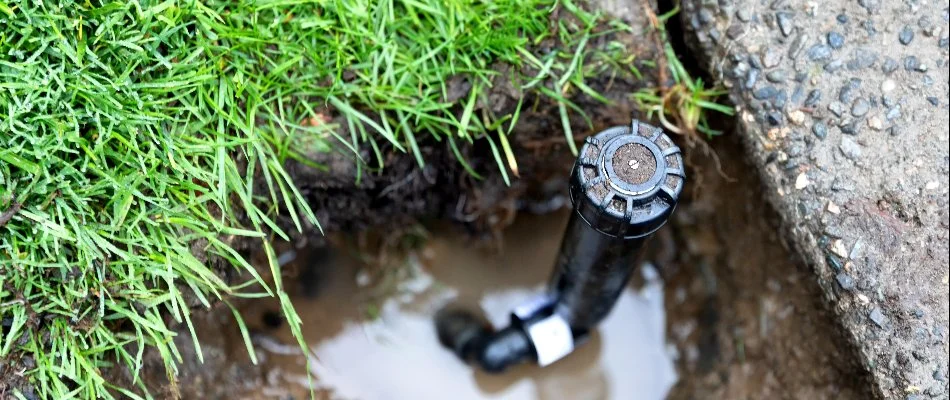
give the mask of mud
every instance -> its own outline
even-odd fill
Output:
[[[472,248],[470,238],[451,226],[437,227],[425,246],[410,252],[382,270],[368,265],[345,250],[298,251],[288,270],[321,270],[319,279],[295,286],[293,300],[303,320],[309,354],[303,354],[279,316],[279,305],[269,301],[246,302],[242,308],[260,364],[250,365],[238,328],[232,321],[214,326],[214,321],[203,321],[198,335],[213,334],[216,350],[230,358],[222,370],[245,371],[247,375],[232,384],[213,384],[201,374],[183,379],[178,383],[182,398],[239,398],[248,399],[307,398],[312,387],[320,399],[604,399],[613,398],[655,400],[664,398],[677,378],[666,344],[662,283],[652,266],[643,269],[642,287],[625,291],[613,312],[590,341],[563,360],[545,369],[522,364],[502,375],[488,375],[466,365],[438,344],[433,319],[435,312],[449,304],[481,310],[495,326],[507,326],[510,310],[543,289],[554,261],[568,214],[564,210],[548,216],[523,216],[504,234],[504,252]]]

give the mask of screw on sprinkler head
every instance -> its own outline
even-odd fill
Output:
[[[573,168],[570,183],[570,192],[573,209],[546,293],[515,309],[511,315],[511,325],[493,334],[472,315],[455,311],[441,314],[435,318],[440,341],[463,359],[475,359],[486,372],[501,372],[508,366],[532,359],[543,367],[566,356],[587,340],[589,334],[610,312],[629,280],[645,240],[665,223],[675,208],[684,184],[685,175],[679,148],[658,128],[633,120],[632,125],[611,128],[587,139]]]

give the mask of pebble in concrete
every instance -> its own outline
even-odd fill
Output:
[[[761,61],[765,68],[772,68],[778,65],[782,60],[782,53],[778,50],[773,47],[768,47],[765,51],[762,56],[762,61]]]
[[[853,103],[851,111],[852,115],[856,117],[860,117],[866,115],[870,109],[870,104],[865,98],[859,98]]]
[[[781,70],[775,70],[770,72],[766,75],[766,79],[771,82],[776,83],[780,83],[786,80],[786,76],[785,71]]]
[[[886,323],[886,319],[879,307],[875,307],[869,314],[869,317],[872,322],[880,328],[884,328]]]
[[[811,107],[817,105],[821,98],[821,93],[820,89],[814,89],[809,92],[805,101],[804,105]]]
[[[837,32],[832,31],[828,33],[826,37],[828,45],[835,49],[840,49],[844,44],[845,39],[843,35]]]
[[[899,36],[899,42],[903,45],[909,45],[914,38],[914,32],[909,25],[905,25],[899,33],[898,38]]]
[[[862,150],[860,146],[849,137],[842,137],[840,146],[838,147],[844,156],[852,160],[858,160],[861,156]]]
[[[829,59],[831,56],[831,52],[832,50],[830,46],[823,44],[818,44],[811,47],[807,52],[809,59],[813,61],[823,61]]]
[[[894,59],[890,57],[886,57],[882,65],[882,71],[886,74],[890,74],[897,70],[899,66],[898,62]]]
[[[820,139],[824,139],[827,135],[827,128],[826,126],[823,122],[819,121],[814,123],[812,130],[816,137]]]
[[[905,70],[909,71],[913,71],[917,70],[920,66],[920,62],[916,56],[911,55],[904,58],[904,66]]]
[[[853,53],[847,64],[848,69],[853,71],[867,68],[875,64],[878,58],[877,53],[865,48],[857,48]]]
[[[855,286],[853,278],[843,272],[838,274],[835,278],[841,288],[845,290],[849,291],[853,290]]]
[[[788,37],[792,33],[794,29],[794,25],[792,19],[794,15],[790,12],[781,11],[776,13],[776,18],[781,32],[783,36]]]

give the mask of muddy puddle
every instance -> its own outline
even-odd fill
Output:
[[[789,399],[870,399],[862,370],[851,361],[852,349],[838,332],[835,319],[822,307],[821,294],[809,271],[784,244],[752,170],[744,162],[737,142],[724,141],[718,150],[727,179],[720,175],[710,160],[701,160],[674,216],[647,246],[648,258],[660,268],[641,270],[593,339],[566,358],[544,369],[522,364],[501,376],[487,375],[468,366],[438,345],[432,315],[448,304],[479,310],[497,326],[505,325],[511,308],[540,290],[548,278],[568,216],[564,210],[541,216],[521,212],[495,243],[502,250],[480,247],[457,225],[427,225],[423,232],[403,227],[410,235],[377,230],[376,235],[398,238],[397,251],[379,252],[381,237],[365,242],[358,237],[330,238],[334,250],[304,246],[291,251],[280,249],[285,283],[300,316],[308,348],[302,354],[272,298],[233,301],[245,319],[259,363],[251,363],[239,328],[227,307],[196,315],[204,362],[197,361],[186,328],[180,327],[177,341],[184,360],[176,387],[155,384],[156,391],[184,399],[308,399],[312,387],[318,399]],[[147,372],[162,382],[164,373],[159,357],[146,357]]]
[[[556,256],[568,213],[563,211],[545,217],[523,215],[505,233],[503,250],[476,249],[468,238],[449,228],[433,228],[425,246],[397,258],[396,267],[378,268],[356,259],[343,249],[288,251],[283,254],[286,268],[300,271],[302,285],[291,289],[311,354],[303,356],[273,303],[250,302],[243,310],[259,360],[260,385],[237,395],[241,398],[308,398],[312,386],[320,399],[632,399],[651,400],[664,399],[677,378],[666,340],[663,285],[650,265],[641,270],[639,288],[629,288],[592,339],[566,358],[544,369],[528,364],[515,367],[502,375],[489,375],[469,367],[439,345],[433,323],[433,314],[450,303],[481,311],[496,327],[507,325],[510,310],[543,289]],[[245,352],[243,345],[231,345],[232,352]]]

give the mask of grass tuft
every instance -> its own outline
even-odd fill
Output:
[[[666,21],[679,13],[679,6],[656,18],[655,29],[662,47],[664,64],[660,68],[666,68],[672,80],[672,85],[667,87],[667,82],[661,82],[660,87],[646,88],[633,94],[642,109],[647,112],[649,118],[656,116],[665,128],[675,133],[686,136],[689,141],[704,134],[708,139],[723,133],[711,128],[708,121],[708,112],[716,112],[730,116],[734,115],[734,109],[728,105],[717,103],[718,99],[729,92],[720,87],[707,87],[701,78],[695,78],[691,76],[675,53],[669,40],[665,25]]]
[[[258,296],[247,288],[260,287],[264,294],[278,297],[299,340],[301,324],[282,289],[279,270],[267,242],[274,237],[288,238],[274,220],[279,213],[288,214],[299,231],[320,225],[282,166],[290,159],[314,165],[303,155],[341,145],[353,152],[368,145],[376,160],[362,160],[361,168],[384,169],[383,146],[410,153],[423,165],[418,142],[447,140],[462,163],[459,145],[487,139],[506,181],[519,170],[508,138],[521,112],[521,103],[511,115],[493,115],[483,105],[497,78],[514,80],[520,90],[547,96],[558,103],[568,142],[573,146],[568,110],[584,113],[567,99],[576,90],[606,101],[583,82],[606,68],[635,71],[618,43],[609,43],[607,50],[590,48],[591,40],[612,30],[594,30],[605,21],[564,1],[560,19],[550,13],[562,6],[555,0],[356,0],[58,1],[0,0],[0,365],[20,365],[41,398],[101,398],[149,396],[143,381],[135,379],[136,388],[114,387],[103,374],[117,363],[138,375],[146,347],[158,350],[172,383],[182,359],[175,345],[172,324],[185,323],[201,358],[189,313],[232,296]],[[234,247],[237,239],[260,240],[269,257],[271,285]],[[228,283],[212,258],[250,278],[248,282]],[[513,77],[499,76],[499,65],[510,65]],[[331,124],[329,116],[343,116],[344,128]],[[548,41],[560,44],[554,49],[535,51]]]

